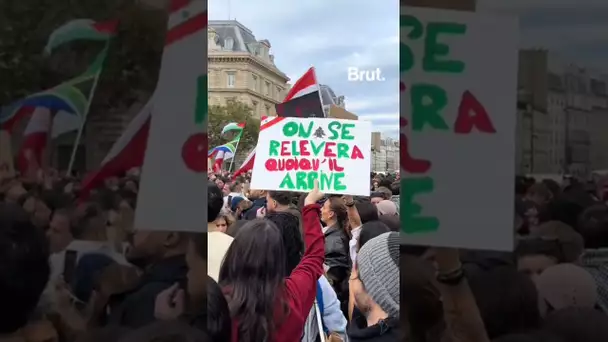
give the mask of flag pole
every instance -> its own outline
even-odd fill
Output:
[[[318,90],[319,99],[320,101],[323,113],[322,113],[324,118],[327,117],[328,115],[326,116],[324,110],[324,105],[322,96],[321,91],[320,85],[316,74],[316,70],[314,66],[311,66],[312,69],[316,84],[317,84]]]
[[[236,154],[238,150],[238,146],[240,142],[241,137],[242,139],[242,133],[243,135],[244,131],[243,129],[239,135],[237,142],[235,146],[235,151],[230,163],[228,172],[230,173],[232,169],[233,163],[234,165],[234,161],[236,158]]]
[[[330,115],[329,114],[325,115],[323,99],[322,100],[321,88],[316,74],[316,70],[314,66],[311,66],[312,69],[316,84],[317,84],[318,90],[318,94],[321,105],[322,111],[322,118],[326,118]],[[322,172],[320,168],[318,171],[318,175],[319,187],[321,187],[321,178]]]
[[[68,167],[66,174],[69,178],[71,176],[77,152],[84,129],[93,98],[96,89],[103,69],[100,68],[95,77],[94,82],[88,96],[88,102],[86,105],[85,110],[83,114],[82,121],[76,136],[74,147],[73,147]],[[107,55],[110,44],[111,38],[108,38],[103,51],[106,55],[104,58],[104,62]]]

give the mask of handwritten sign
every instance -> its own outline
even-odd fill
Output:
[[[327,193],[368,196],[370,191],[368,182],[361,179],[369,179],[371,155],[371,122],[317,118],[277,118],[272,125],[262,126],[258,140],[252,178],[251,187],[256,189],[307,192],[313,189],[315,179],[319,180],[320,190]]]
[[[456,11],[407,7],[402,7],[400,12],[401,132],[401,218],[404,243],[478,249],[513,250],[514,162],[518,43],[517,21],[511,18]]]

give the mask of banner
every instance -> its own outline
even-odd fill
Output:
[[[251,187],[255,189],[307,192],[313,189],[315,179],[320,181],[320,190],[326,193],[369,196],[370,192],[369,182],[361,179],[369,179],[371,160],[371,122],[317,118],[292,118],[276,117],[261,126],[252,176]]]

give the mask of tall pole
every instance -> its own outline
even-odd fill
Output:
[[[83,114],[82,121],[78,131],[72,151],[68,167],[66,174],[68,177],[71,176],[76,156],[77,151],[79,146],[86,123],[88,115],[90,109],[94,94],[98,84],[102,70],[101,67],[95,76],[93,84],[89,93],[88,100],[85,110]],[[110,43],[110,39],[107,38],[103,52],[107,55]]]
[[[389,144],[387,139],[385,149],[385,172],[388,172],[388,154]]]
[[[534,173],[535,165],[535,135],[534,133],[535,129],[534,114],[532,105],[528,105],[526,109],[530,122],[530,173]]]
[[[565,110],[565,121],[564,126],[565,124],[564,155],[564,172],[568,174],[570,165],[572,163],[570,135],[570,110],[568,105]]]
[[[310,68],[312,68],[315,81],[317,85],[319,98],[321,104],[322,112],[322,116],[320,117],[329,117],[329,112],[326,116],[324,109],[324,105],[322,96],[321,92],[321,88],[319,84],[318,79],[316,75],[316,70],[313,65],[313,67]],[[330,109],[331,111],[331,104],[329,104]]]
[[[236,159],[236,155],[238,148],[238,146],[240,142],[241,134],[239,134],[239,138],[235,146],[235,151],[230,163],[228,172],[230,173],[232,169],[233,163],[234,165],[234,160]]]

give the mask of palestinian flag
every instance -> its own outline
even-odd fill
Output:
[[[57,47],[64,44],[79,40],[94,40],[103,41],[111,38],[114,33],[115,33],[118,21],[96,22],[90,19],[76,19],[66,23],[52,32],[44,49],[44,54],[50,54]]]
[[[225,125],[221,133],[223,135],[231,131],[241,131],[244,129],[245,125],[245,123],[230,123],[226,125]]]

